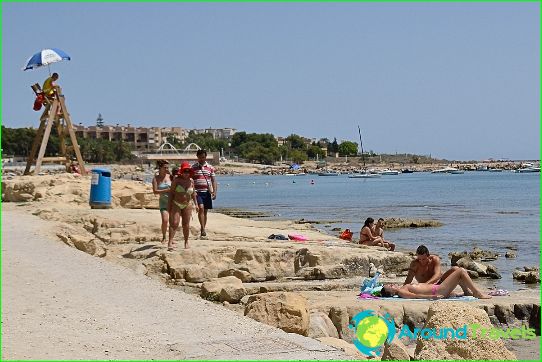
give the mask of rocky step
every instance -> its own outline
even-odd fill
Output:
[[[299,293],[309,300],[309,308],[318,310],[328,314],[343,339],[350,340],[354,337],[353,332],[348,326],[352,317],[364,310],[372,310],[384,314],[389,313],[398,328],[406,324],[412,329],[417,328],[422,328],[426,322],[427,312],[430,306],[435,301],[425,300],[384,300],[380,299],[370,300],[359,300],[356,295],[351,292],[331,291],[324,294],[312,291],[303,291]],[[488,300],[477,300],[465,302],[471,305],[484,310],[488,315],[492,325],[500,327],[508,327],[525,325],[536,330],[536,334],[540,336],[540,298],[536,291],[518,291],[506,296],[494,297]]]

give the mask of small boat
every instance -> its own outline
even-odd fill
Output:
[[[322,171],[324,172],[320,172],[316,175],[321,176],[337,176],[341,173],[338,172],[328,171]]]
[[[464,172],[465,171],[452,167],[444,167],[446,168],[434,170],[430,173],[442,173],[459,174],[463,174]]]
[[[500,172],[504,171],[502,169],[492,168],[488,168],[487,171],[490,172]]]
[[[358,124],[358,131],[359,135],[360,143],[361,156],[363,161],[363,169],[358,172],[354,172],[354,173],[348,175],[348,178],[358,178],[362,179],[373,178],[378,178],[382,176],[380,174],[370,170],[367,170],[364,154],[363,148],[363,144],[361,134],[360,126]]]
[[[398,175],[399,173],[399,171],[387,169],[385,169],[379,172],[381,173],[379,174],[384,175]]]
[[[516,173],[533,173],[540,172],[540,167],[527,167],[525,168],[521,168],[513,171]]]
[[[367,172],[362,172],[358,173],[355,173],[348,175],[348,178],[377,178],[381,177],[381,175]]]
[[[410,173],[414,173],[414,171],[409,169],[405,169],[401,170],[401,173],[409,174]]]

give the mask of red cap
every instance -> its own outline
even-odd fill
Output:
[[[178,175],[181,175],[184,171],[188,169],[188,170],[192,171],[191,165],[187,162],[186,161],[182,162],[179,169],[178,170]]]

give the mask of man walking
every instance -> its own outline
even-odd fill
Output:
[[[197,194],[198,210],[198,217],[200,225],[200,233],[201,237],[206,237],[206,232],[207,214],[208,210],[213,208],[212,201],[216,199],[217,185],[215,177],[215,170],[206,160],[207,154],[206,150],[201,149],[196,152],[198,160],[192,167],[194,183]]]

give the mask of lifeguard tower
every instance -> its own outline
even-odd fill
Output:
[[[24,173],[26,175],[32,174],[37,175],[40,171],[42,163],[47,162],[65,164],[67,172],[73,171],[71,155],[75,154],[76,159],[78,163],[78,170],[81,175],[86,175],[86,171],[69,113],[66,106],[64,97],[59,86],[55,86],[55,90],[54,95],[49,97],[43,93],[38,83],[31,86],[37,97],[43,100],[45,108],[40,118],[40,125],[33,142]],[[59,156],[55,157],[44,157],[53,124],[55,126],[59,137],[60,149]],[[71,142],[67,143],[66,135],[68,134]],[[31,167],[35,163],[34,171],[30,171]]]

